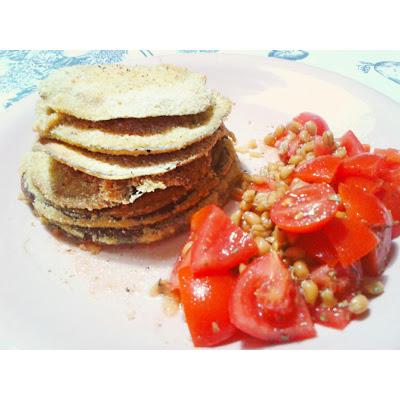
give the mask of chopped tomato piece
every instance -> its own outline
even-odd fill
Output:
[[[375,149],[374,153],[382,157],[387,163],[391,164],[395,164],[399,165],[400,163],[400,151],[392,148],[388,148],[390,149]]]
[[[303,298],[298,292],[291,278],[288,270],[274,251],[265,256],[255,259],[239,276],[231,298],[230,307],[231,321],[237,328],[250,335],[270,343],[279,343],[306,339],[316,335],[310,315]]]
[[[316,157],[322,156],[324,155],[328,155],[332,154],[333,150],[333,147],[328,145],[324,143],[323,138],[320,136],[316,136],[314,139],[314,153]]]
[[[318,115],[310,112],[302,112],[302,113],[295,117],[294,120],[302,124],[303,126],[306,122],[310,121],[314,122],[317,127],[317,135],[322,135],[324,132],[329,130],[329,126],[328,125],[324,119]]]
[[[393,224],[392,229],[392,239],[394,239],[400,236],[400,223],[398,222],[397,222]]]
[[[388,221],[391,220],[389,212],[382,202],[374,195],[365,192],[361,189],[354,186],[350,186],[343,184],[339,184],[339,193],[346,209],[349,219],[355,219],[370,225],[388,225]]]
[[[275,188],[275,184],[272,182],[267,181],[264,183],[257,183],[257,184],[253,182],[250,183],[248,189],[250,189],[254,190],[258,192],[262,192],[267,193],[274,189]]]
[[[291,156],[295,154],[297,149],[301,144],[301,139],[297,136],[296,136],[287,143],[287,148],[286,146],[282,148],[281,145],[284,141],[287,142],[287,135],[288,131],[286,130],[285,129],[285,134],[275,142],[274,147],[278,149],[278,153],[281,160],[287,163]]]
[[[338,209],[339,204],[336,198],[333,188],[327,184],[311,184],[295,190],[290,191],[279,201],[275,203],[271,211],[271,219],[281,229],[292,232],[311,232],[319,229],[331,220],[334,216]]]
[[[389,256],[391,247],[391,243],[393,232],[392,228],[393,226],[393,221],[391,213],[388,210],[385,214],[385,224],[380,226],[374,227],[373,230],[379,240],[379,243],[374,250],[373,250],[362,259],[362,265],[366,274],[372,276],[377,276],[383,273],[386,267],[389,260]]]
[[[336,251],[329,241],[325,234],[321,231],[303,234],[299,234],[296,243],[299,247],[303,248],[307,256],[315,260],[328,264],[330,266],[335,266],[338,262],[338,257]]]
[[[374,229],[374,231],[379,240],[379,243],[375,249],[368,254],[362,259],[362,263],[364,270],[365,274],[369,276],[377,276],[381,275],[384,271],[386,267],[389,260],[389,256],[391,247],[392,233],[392,226],[382,226]]]
[[[398,223],[400,220],[400,186],[393,183],[385,182],[382,187],[377,194],[377,196],[389,210],[391,212],[394,223],[394,228],[392,234],[393,237],[397,237],[399,228],[398,227]]]
[[[342,137],[339,142],[341,146],[345,146],[347,155],[351,157],[352,156],[366,152],[365,151],[364,146],[358,139],[354,133],[350,130],[349,129]]]
[[[191,248],[191,266],[192,270],[195,274],[202,273],[217,273],[226,271],[248,261],[252,257],[258,254],[257,245],[251,237],[233,223],[229,217],[218,207],[214,205],[210,205],[203,208],[195,214],[192,219],[191,227],[193,234],[193,244]]]
[[[364,151],[365,152],[370,152],[371,148],[372,147],[368,144],[362,144]]]
[[[188,267],[180,269],[178,274],[179,278],[181,300],[192,339],[195,346],[213,346],[224,342],[232,337],[235,333],[236,329],[230,321],[228,307],[230,298],[236,279],[231,273],[196,278]]]
[[[393,165],[395,166],[389,167],[387,166],[379,171],[379,177],[383,179],[384,181],[396,183],[396,184],[400,184],[400,167],[397,165]]]
[[[311,314],[315,323],[330,327],[337,329],[344,329],[348,325],[351,320],[351,314],[348,308],[343,308],[337,307],[329,308],[322,305],[317,305],[315,308],[311,310]]]
[[[368,193],[375,193],[382,187],[383,183],[382,179],[376,178],[372,179],[372,178],[361,177],[355,176],[350,176],[341,181],[343,182],[343,183],[350,186],[354,186],[359,188]]]
[[[343,160],[343,162],[339,169],[338,173],[341,177],[354,176],[361,176],[369,178],[375,178],[383,165],[383,159],[375,154],[366,153],[362,153],[348,158]]]
[[[334,268],[327,265],[323,265],[318,267],[311,272],[310,277],[318,286],[320,289],[324,289],[328,288],[332,290],[336,296],[342,298],[351,294],[359,289],[363,278],[363,270],[360,260],[348,267],[337,266]]]
[[[360,259],[374,249],[378,243],[378,239],[374,233],[365,224],[345,218],[333,218],[323,229],[330,242],[336,250],[340,262],[342,266],[346,267],[351,265]]]
[[[321,156],[299,165],[295,170],[294,177],[298,177],[304,181],[311,183],[324,183],[322,182],[330,183],[333,179],[342,161],[340,158],[330,155],[324,155],[326,156]]]

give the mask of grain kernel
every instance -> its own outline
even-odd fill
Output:
[[[320,292],[320,294],[323,304],[328,307],[334,307],[337,303],[337,301],[331,289],[327,288]]]
[[[364,293],[369,295],[376,296],[382,294],[384,291],[384,286],[382,282],[375,278],[365,278],[363,282],[362,287]]]
[[[280,173],[280,178],[283,180],[287,179],[292,173],[294,170],[294,165],[289,165],[281,168]]]
[[[265,239],[260,237],[256,237],[255,239],[259,252],[260,255],[264,255],[268,253],[270,250],[270,245]]]
[[[305,280],[301,282],[301,287],[302,287],[305,300],[308,304],[313,305],[317,299],[318,295],[318,287],[313,280]]]
[[[316,124],[312,121],[307,121],[304,126],[309,133],[314,136],[317,132],[317,128]]]
[[[274,134],[269,134],[265,136],[263,142],[264,140],[264,144],[268,146],[273,146],[275,144],[276,140],[276,138]]]
[[[260,216],[255,213],[250,211],[246,211],[243,215],[244,220],[250,225],[261,224],[261,220]]]
[[[243,194],[242,199],[247,202],[252,202],[254,200],[256,192],[255,191],[250,189],[251,190],[246,190]]]
[[[353,313],[354,314],[358,315],[362,314],[367,311],[369,303],[367,297],[361,294],[360,294],[355,296],[351,299],[351,300],[349,304],[349,311]]]
[[[250,210],[252,206],[251,203],[247,202],[243,200],[240,203],[240,209],[244,211],[248,211]]]
[[[242,217],[242,212],[241,210],[237,210],[231,215],[231,219],[234,224],[239,225]]]

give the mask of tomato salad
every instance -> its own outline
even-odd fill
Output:
[[[281,161],[268,164],[259,175],[245,175],[242,187],[235,192],[236,199],[240,201],[240,208],[230,217],[214,205],[204,207],[192,217],[190,235],[173,270],[170,281],[171,289],[181,300],[194,346],[214,346],[233,339],[239,331],[270,344],[302,340],[316,336],[315,323],[339,329],[345,328],[351,320],[367,311],[369,298],[381,294],[384,288],[380,278],[388,262],[392,239],[400,235],[400,152],[394,149],[376,149],[372,152],[369,145],[363,144],[351,130],[338,139],[334,138],[326,122],[320,117],[311,113],[302,113],[264,138],[265,144],[276,148]]]

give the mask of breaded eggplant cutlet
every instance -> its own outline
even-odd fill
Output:
[[[45,223],[78,240],[105,244],[148,243],[162,239],[185,229],[192,214],[203,206],[212,203],[223,206],[229,198],[231,191],[240,179],[240,170],[232,143],[233,135],[222,123],[232,109],[230,101],[207,87],[204,75],[171,65],[141,66],[108,65],[104,66],[78,66],[61,69],[51,74],[40,86],[34,130],[39,134],[31,152],[25,158],[21,167],[21,181],[23,190],[35,213]]]

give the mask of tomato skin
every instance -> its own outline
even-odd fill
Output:
[[[299,234],[297,238],[296,243],[299,247],[303,248],[307,256],[314,260],[324,263],[328,264],[330,266],[335,266],[338,262],[338,257],[336,251],[329,241],[325,234],[321,231],[303,234]]]
[[[385,182],[382,186],[382,188],[378,191],[377,196],[390,211],[392,215],[394,222],[400,221],[400,206],[399,208],[400,200],[400,185],[393,183],[389,182]]]
[[[342,330],[350,323],[351,319],[351,314],[348,308],[343,308],[337,307],[329,308],[319,305],[312,309],[311,310],[311,314],[315,323],[329,327],[337,329]]]
[[[334,216],[337,211],[339,206],[338,202],[333,199],[335,193],[332,187],[324,183],[319,184],[311,184],[288,192],[280,201],[276,202],[271,210],[271,220],[280,228],[286,231],[299,233],[316,231],[329,222]]]
[[[271,344],[299,340],[314,337],[316,333],[308,310],[303,298],[297,291],[288,271],[276,253],[272,252],[264,256],[256,259],[239,276],[232,295],[229,308],[232,323],[240,330],[254,337]],[[267,287],[271,292],[266,291],[270,297],[281,299],[285,310],[290,308],[285,302],[287,292],[291,298],[293,310],[281,321],[277,321],[276,317],[270,318],[268,308],[260,308],[259,299],[256,294],[261,289]],[[278,310],[280,305],[272,302]],[[281,294],[285,294],[282,299]]]
[[[400,167],[397,165],[390,167],[387,166],[379,171],[379,177],[383,179],[385,181],[400,184]]]
[[[391,218],[387,209],[379,199],[372,194],[367,193],[357,187],[340,184],[339,187],[339,193],[346,209],[349,219],[355,219],[365,223],[370,226],[378,226],[391,224]]]
[[[355,134],[350,130],[349,129],[342,137],[339,142],[342,147],[343,145],[346,149],[346,152],[349,157],[359,154],[364,153],[365,151],[363,144],[359,141]]]
[[[185,267],[180,269],[178,273],[179,279],[181,300],[184,310],[186,319],[194,345],[198,347],[203,346],[213,346],[226,341],[232,337],[237,331],[235,327],[231,324],[228,309],[229,300],[236,281],[235,277],[229,273],[222,275],[209,276],[200,278],[195,278],[189,268]]]
[[[370,178],[375,178],[378,174],[383,165],[383,159],[375,154],[366,153],[363,153],[344,159],[338,171],[338,175],[343,178],[349,176],[360,176]]]
[[[392,227],[392,234],[391,236],[392,240],[400,236],[400,223],[396,222],[398,223],[395,223]]]
[[[389,164],[400,165],[400,151],[396,149],[390,148],[388,149],[375,149],[374,153],[381,157]]]
[[[214,205],[203,207],[192,219],[193,244],[191,248],[191,268],[194,274],[218,273],[227,271],[237,266],[241,263],[245,263],[252,257],[258,254],[258,249],[254,240],[247,234],[233,223],[229,217],[218,207]]]
[[[371,147],[370,144],[364,144],[366,143],[362,144],[364,151],[365,152],[369,152],[371,151]]]
[[[293,119],[303,125],[307,122],[310,121],[314,122],[317,127],[317,135],[322,135],[324,132],[329,130],[329,126],[328,125],[324,119],[318,115],[310,112],[302,112],[297,116]]]
[[[270,192],[275,189],[275,184],[272,182],[270,182],[266,181],[265,183],[257,184],[253,182],[250,183],[248,189],[254,190],[257,192],[269,193]]]
[[[379,240],[379,243],[376,248],[366,255],[362,260],[362,264],[365,274],[371,276],[377,276],[381,275],[384,271],[388,263],[391,246],[393,230],[392,231],[393,224],[393,220],[390,212],[389,211],[385,214],[386,220],[384,225],[374,227],[373,230]]]
[[[356,262],[371,251],[375,249],[379,241],[375,234],[365,225],[365,224],[345,218],[333,218],[323,229],[323,231],[332,245],[335,249],[338,255],[339,261],[343,267],[349,266]]]
[[[311,183],[331,183],[335,175],[337,170],[341,164],[342,160],[340,158],[330,155],[326,155],[324,156],[320,156],[305,163],[301,164],[295,169],[294,176],[306,182]]]
[[[392,230],[391,226],[387,226],[374,229],[374,231],[379,239],[379,243],[376,248],[364,257],[363,256],[362,263],[365,274],[369,276],[377,276],[381,275],[384,271],[386,267],[389,260],[389,256],[391,247],[392,235]]]
[[[364,192],[371,193],[375,194],[382,186],[383,184],[383,180],[378,178],[370,179],[372,178],[358,177],[354,176],[350,176],[345,178],[342,182],[343,183],[350,186],[354,186],[359,188],[363,190]]]

